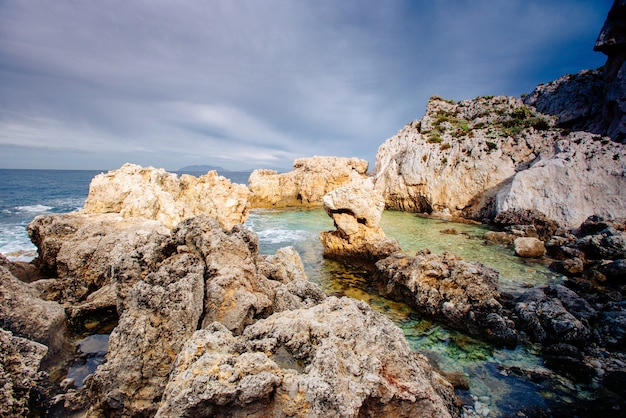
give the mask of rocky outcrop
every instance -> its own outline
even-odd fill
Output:
[[[173,173],[169,173],[164,170],[130,164],[126,164],[119,169],[95,176],[91,183],[88,197],[84,206],[84,212],[88,214],[97,213],[119,213],[123,218],[138,217],[156,220],[168,227],[173,227],[183,220],[202,214],[214,217],[227,230],[245,221],[247,217],[249,191],[246,186],[232,183],[224,177],[218,175],[216,171],[212,171],[200,177],[184,174],[179,177]]]
[[[498,272],[478,262],[466,262],[454,254],[446,253],[439,255],[432,254],[427,250],[423,250],[413,257],[398,253],[376,263],[379,278],[385,283],[387,296],[395,300],[403,301],[422,313],[447,325],[503,345],[514,346],[517,342],[517,335],[513,321],[509,320],[499,300],[500,296],[498,289]]]
[[[552,121],[514,98],[496,97],[463,101],[455,104],[436,97],[430,100],[424,118],[408,125],[379,148],[374,172],[377,189],[383,192],[388,208],[422,212],[434,212],[480,219],[492,219],[504,211],[535,210],[566,227],[575,227],[592,214],[615,217],[626,216],[626,165],[624,145],[612,142],[607,138],[583,132],[568,133],[551,127]]]
[[[359,416],[439,417],[458,415],[458,406],[453,403],[453,389],[428,366],[424,358],[411,352],[400,330],[387,319],[362,302],[332,297],[320,304],[310,308],[277,313],[248,327],[238,338],[217,322],[197,332],[178,355],[157,416],[246,416],[250,417],[287,416],[303,417],[314,416],[354,417]]]
[[[453,103],[437,97],[431,98],[427,104],[426,113],[422,119],[410,123],[379,147],[374,170],[376,188],[384,193],[387,208],[418,212],[433,212],[479,217],[488,209],[497,189],[517,172],[530,166],[554,141],[558,134],[549,130],[552,121],[527,107],[517,98],[500,96],[496,97],[485,97]]]
[[[385,204],[382,194],[374,189],[372,182],[363,182],[361,186],[344,186],[325,195],[323,199],[323,206],[328,215],[333,219],[336,230],[322,232],[320,236],[324,249],[324,256],[332,258],[357,258],[369,260],[379,260],[401,250],[399,244],[395,239],[387,238],[379,223]]]
[[[556,141],[553,147],[545,151],[541,158],[528,169],[517,173],[510,182],[500,189],[496,196],[495,209],[497,213],[508,210],[533,209],[540,212],[564,226],[571,228],[578,226],[588,217],[594,214],[610,217],[626,217],[626,157],[626,146],[612,142],[605,138],[582,132],[573,132]]]
[[[354,158],[327,157],[315,156],[310,158],[302,158],[294,160],[294,171],[280,174],[272,170],[256,170],[249,176],[248,185],[251,193],[250,198],[250,207],[265,208],[300,206],[321,206],[323,196],[334,189],[354,182],[358,183],[367,178],[368,161]]]
[[[10,332],[0,328],[0,416],[7,417],[18,417],[35,416],[42,413],[44,409],[43,401],[45,400],[47,375],[40,370],[41,364],[48,350],[45,345],[23,338],[15,336]],[[39,410],[32,410],[33,406]]]
[[[594,49],[607,55],[606,65],[597,70],[585,70],[575,74],[566,75],[552,82],[540,85],[530,94],[524,97],[524,102],[543,113],[556,116],[558,125],[564,128],[590,132],[611,137],[614,141],[623,142],[626,138],[626,84],[625,80],[626,44],[626,3],[621,0],[615,0],[595,44]]]

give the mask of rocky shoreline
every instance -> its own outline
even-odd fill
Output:
[[[296,159],[292,173],[255,170],[246,186],[234,184],[212,171],[198,178],[129,164],[93,179],[84,209],[76,213],[37,216],[26,230],[39,252],[33,263],[11,262],[0,255],[0,416],[167,416],[326,416],[349,417],[386,416],[484,416],[489,413],[476,398],[474,407],[463,406],[454,390],[465,383],[439,371],[425,356],[412,352],[400,328],[362,301],[325,295],[320,286],[308,280],[298,252],[288,246],[271,255],[260,255],[257,235],[242,225],[250,208],[323,207],[336,228],[320,235],[326,258],[363,261],[388,298],[406,303],[424,316],[500,347],[539,343],[547,373],[512,367],[501,372],[518,374],[531,381],[569,380],[594,393],[594,400],[567,406],[570,415],[619,414],[626,410],[626,186],[624,71],[623,5],[616,0],[595,47],[609,57],[605,68],[569,76],[539,87],[525,98],[482,97],[457,103],[433,96],[422,119],[408,124],[379,148],[373,173],[368,174],[368,162],[354,158],[317,157]],[[383,209],[398,209],[451,219],[455,217],[488,222],[500,229],[484,235],[487,243],[509,245],[518,256],[539,259],[564,276],[563,283],[530,287],[514,295],[499,290],[499,272],[478,262],[468,262],[451,253],[433,254],[426,248],[413,255],[403,254],[397,241],[386,236],[379,224]],[[103,363],[81,384],[63,379],[73,347],[73,336],[90,331],[103,321],[114,324]],[[518,412],[526,416],[547,416],[532,410]]]

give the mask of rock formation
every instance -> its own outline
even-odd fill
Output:
[[[325,195],[323,199],[323,206],[328,215],[333,219],[336,230],[323,232],[319,234],[324,248],[324,256],[332,258],[357,258],[375,261],[384,258],[401,249],[396,239],[387,238],[379,223],[385,204],[382,194],[374,189],[372,182],[364,181],[360,186],[345,186],[337,189]]]
[[[452,253],[432,254],[427,250],[423,250],[413,257],[398,253],[377,262],[378,277],[386,284],[387,297],[407,303],[418,311],[451,327],[469,332],[470,334],[482,337],[499,344],[514,346],[517,342],[517,335],[513,321],[509,320],[499,300],[500,296],[498,289],[498,272],[478,262],[467,262]]]
[[[195,333],[177,357],[157,417],[180,416],[241,416],[256,417],[279,416],[331,416],[344,417],[367,416],[422,416],[429,417],[450,416],[447,411],[457,412],[452,387],[429,368],[424,358],[411,352],[400,330],[386,318],[374,312],[365,303],[332,297],[314,307],[277,313],[248,327],[238,338],[217,322]]]
[[[294,160],[294,171],[280,174],[272,170],[255,170],[248,179],[248,186],[251,192],[250,201],[251,207],[264,208],[299,206],[321,206],[323,196],[329,192],[341,186],[354,182],[360,183],[363,179],[367,178],[368,162],[355,158],[325,157],[316,156],[309,158],[302,158]]]
[[[581,132],[568,133],[552,127],[553,121],[526,106],[517,99],[504,97],[488,98],[483,97],[454,104],[439,98],[431,98],[424,119],[409,124],[379,148],[374,172],[377,189],[383,191],[388,208],[422,212],[435,212],[479,219],[492,219],[502,211],[534,209],[566,227],[574,227],[596,212],[606,216],[626,216],[626,164],[624,146],[597,135]]]
[[[232,183],[227,179],[212,171],[200,177],[184,174],[179,177],[162,169],[146,168],[126,163],[120,169],[96,176],[91,183],[88,197],[84,206],[84,213],[119,213],[123,218],[138,217],[157,220],[167,227],[173,227],[184,219],[203,214],[209,215],[217,219],[223,227],[228,229],[245,221],[247,217],[249,191],[246,186]]]

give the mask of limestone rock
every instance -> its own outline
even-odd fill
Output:
[[[536,258],[543,257],[546,253],[546,249],[544,243],[540,240],[536,238],[532,237],[520,237],[515,239],[514,244],[514,249],[516,254],[521,257],[530,258]]]
[[[337,231],[330,231],[322,232],[320,236],[324,249],[324,255],[333,258],[339,258],[348,257],[375,260],[381,259],[401,250],[397,240],[388,238],[380,226],[379,223],[385,204],[382,194],[374,189],[371,182],[364,182],[358,186],[345,186],[337,189],[325,195],[323,199],[324,209],[333,220]]]
[[[354,417],[359,416],[437,417],[459,416],[452,387],[430,368],[424,358],[411,352],[401,331],[385,317],[375,312],[364,303],[345,298],[331,297],[321,304],[310,308],[277,313],[248,327],[240,337],[233,336],[222,324],[214,323],[196,332],[177,357],[157,417],[184,416],[246,416],[250,417],[287,416],[301,417],[318,416]]]
[[[0,328],[0,416],[7,417],[24,417],[43,412],[29,410],[34,400],[35,406],[43,407],[43,405],[37,405],[37,399],[41,400],[45,391],[43,384],[47,377],[45,373],[40,370],[41,363],[47,352],[47,347],[31,340],[15,336],[10,332]]]
[[[216,171],[211,171],[200,177],[184,174],[179,178],[175,173],[169,173],[162,169],[126,164],[119,169],[95,176],[91,183],[88,197],[84,206],[84,213],[119,213],[123,218],[138,217],[156,220],[168,227],[173,227],[184,219],[203,214],[209,215],[217,219],[224,228],[228,229],[245,221],[247,217],[249,191],[246,186],[232,183],[224,177],[218,175]]]
[[[374,170],[376,188],[384,193],[387,208],[418,212],[433,212],[479,218],[492,214],[490,205],[496,190],[516,173],[532,164],[544,150],[551,146],[558,134],[549,129],[553,121],[524,105],[518,98],[500,96],[496,97],[484,97],[452,103],[436,97],[429,100],[423,119],[410,123],[379,147]]]
[[[508,184],[500,188],[497,194],[495,207],[497,213],[509,210],[534,209],[562,225],[569,228],[577,227],[589,216],[595,214],[610,217],[626,217],[626,160],[622,156],[626,155],[625,145],[615,143],[589,133],[573,132],[556,141],[551,150],[545,149],[541,158],[528,169],[517,173]]]
[[[298,206],[321,206],[323,196],[329,192],[339,187],[353,182],[358,183],[367,178],[368,161],[354,158],[327,157],[316,156],[309,158],[302,158],[294,160],[294,171],[280,174],[272,170],[255,170],[249,178],[248,183],[251,194],[250,199],[251,207],[264,208]]]
[[[452,253],[436,255],[424,250],[413,257],[402,254],[395,254],[376,263],[379,278],[386,284],[387,297],[407,303],[417,310],[450,326],[490,340],[500,344],[512,346],[516,344],[517,336],[513,322],[508,319],[499,300],[500,295],[497,289],[498,283],[498,272],[477,262],[467,262]]]
[[[62,306],[55,302],[41,299],[39,293],[34,287],[19,280],[11,274],[9,270],[4,267],[0,267],[0,322],[5,330],[10,331],[17,336],[23,337],[46,345],[50,350],[50,354],[58,355],[62,350],[65,344],[66,320],[65,312]]]

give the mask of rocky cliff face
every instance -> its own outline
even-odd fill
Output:
[[[379,148],[374,172],[377,189],[383,191],[388,208],[421,212],[435,212],[479,219],[492,218],[504,210],[536,209],[565,226],[575,227],[593,213],[601,213],[611,216],[626,216],[626,161],[623,157],[624,145],[612,142],[608,138],[584,132],[568,132],[554,127],[554,120],[523,104],[521,100],[510,97],[484,97],[455,103],[434,97],[429,102],[423,120],[411,122]]]
[[[368,162],[355,158],[327,157],[316,156],[309,158],[301,158],[294,161],[294,171],[280,174],[272,170],[256,170],[251,174],[248,183],[251,192],[250,201],[251,207],[269,208],[276,207],[303,206],[321,206],[323,195],[341,186],[354,182],[359,183],[367,177]]]
[[[119,169],[97,176],[91,181],[89,194],[84,206],[84,213],[118,213],[125,218],[136,217],[157,220],[167,227],[173,227],[184,219],[204,214],[214,217],[227,229],[244,222],[247,217],[249,191],[246,186],[232,183],[227,179],[212,171],[200,177],[183,174],[180,178],[175,173],[169,173],[162,169],[146,168],[131,164],[126,164]]]

